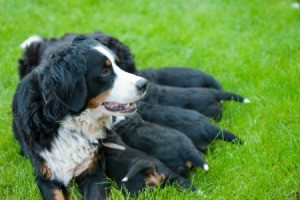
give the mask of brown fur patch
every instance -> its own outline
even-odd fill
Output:
[[[145,172],[148,176],[145,179],[146,186],[147,185],[158,185],[163,181],[164,181],[166,177],[165,174],[158,174],[156,170],[154,169],[150,169]]]
[[[43,164],[40,169],[40,171],[42,175],[45,179],[50,179],[52,177],[52,173],[49,167],[47,166],[45,165],[47,164]]]
[[[191,169],[193,165],[192,164],[190,161],[186,161],[185,165],[187,169]]]
[[[86,168],[87,171],[92,170],[98,161],[99,160],[101,159],[101,155],[97,153],[96,153],[92,159],[92,161],[89,165],[87,169]]]
[[[57,200],[65,200],[68,198],[65,198],[65,197],[61,191],[62,190],[55,189],[53,191],[52,189],[53,196],[54,198],[52,199]]]
[[[100,103],[104,101],[109,95],[110,94],[110,90],[108,90],[104,92],[93,98],[88,101],[88,108],[90,108],[94,109],[98,107]]]
[[[105,62],[106,67],[107,66],[111,66],[111,62],[108,58]]]

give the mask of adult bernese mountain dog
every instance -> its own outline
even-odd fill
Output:
[[[105,192],[104,185],[100,183],[105,181],[105,167],[101,141],[106,136],[106,130],[110,128],[111,116],[125,116],[135,112],[136,108],[135,102],[143,97],[147,86],[147,79],[125,72],[118,65],[124,65],[112,50],[109,45],[97,38],[86,35],[80,35],[73,38],[62,45],[51,45],[51,41],[46,46],[42,38],[31,38],[25,42],[25,54],[34,45],[39,45],[36,66],[27,60],[23,66],[25,71],[20,70],[20,81],[13,99],[13,127],[14,135],[20,145],[23,152],[30,160],[34,168],[35,178],[43,199],[68,199],[69,195],[66,187],[74,177],[85,199],[105,199]],[[27,69],[30,67],[35,69]]]

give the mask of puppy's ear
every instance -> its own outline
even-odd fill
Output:
[[[87,39],[88,38],[84,35],[79,35],[73,39],[72,44],[82,41]]]
[[[84,76],[86,69],[85,61],[83,56],[76,47],[72,46],[69,47],[54,53],[49,63],[45,67],[44,72],[40,78],[42,89],[43,97],[46,103],[44,108],[44,112],[52,113],[54,118],[64,115],[70,110],[74,112],[80,111],[84,106],[87,95],[87,91],[86,84]],[[56,106],[58,110],[55,111]]]

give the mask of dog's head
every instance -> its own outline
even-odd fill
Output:
[[[41,86],[43,96],[46,103],[43,110],[47,112],[55,119],[61,118],[67,112],[72,112],[77,113],[86,108],[95,109],[103,114],[119,116],[123,115],[127,115],[136,111],[136,106],[135,102],[140,99],[144,95],[147,85],[147,80],[141,77],[125,72],[118,67],[118,59],[112,51],[95,39],[90,39],[83,36],[78,36],[73,41],[71,45],[54,53],[46,66],[40,76]],[[58,109],[53,109],[55,107]]]

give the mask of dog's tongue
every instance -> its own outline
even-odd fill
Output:
[[[107,107],[111,107],[111,108],[119,106],[120,104],[113,102],[105,102],[105,104]]]

